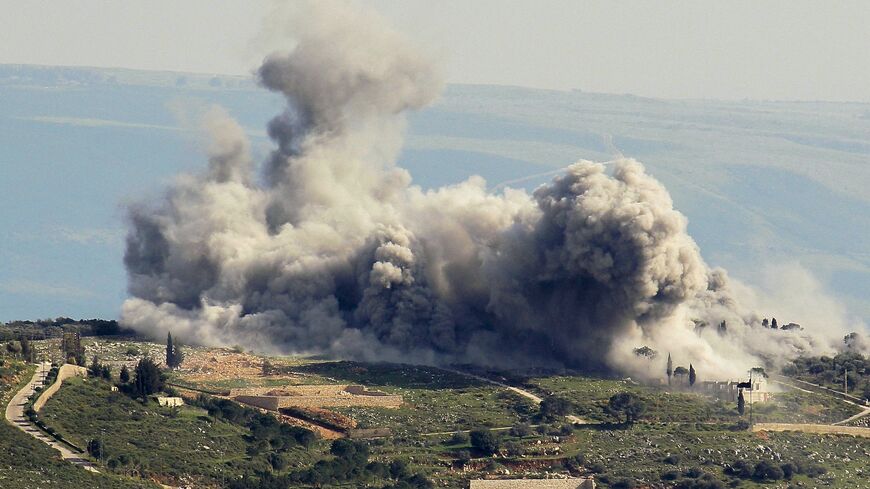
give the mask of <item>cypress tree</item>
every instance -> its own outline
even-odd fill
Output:
[[[672,363],[671,354],[669,353],[668,355],[666,372],[668,377],[668,382],[669,386],[671,384],[671,380],[673,373],[673,367]]]
[[[689,380],[690,386],[694,385],[696,381],[696,372],[692,364],[690,362],[689,375]]]
[[[745,411],[745,401],[743,393],[742,389],[739,391],[737,403],[737,409],[740,416],[744,415]]]
[[[167,367],[172,368],[174,361],[174,350],[173,341],[171,336],[171,332],[169,332],[167,337],[166,354],[166,363]]]

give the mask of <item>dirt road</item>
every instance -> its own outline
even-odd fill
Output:
[[[534,404],[539,405],[543,400],[542,398],[530,392],[523,389],[500,382],[484,377],[459,370],[450,369],[441,367],[444,370],[456,374],[475,379],[489,384],[496,385],[511,391],[523,397],[530,399]],[[565,418],[573,424],[584,424],[588,423],[587,421],[574,415],[566,415]]]

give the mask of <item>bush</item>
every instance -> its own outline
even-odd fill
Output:
[[[559,397],[549,396],[542,401],[540,405],[540,414],[542,418],[551,420],[565,415],[570,413],[573,407],[570,401]]]
[[[662,472],[661,479],[664,480],[669,481],[673,481],[678,479],[681,477],[681,473],[679,471],[675,470],[670,470],[663,473]]]
[[[804,470],[804,474],[811,478],[814,478],[826,474],[828,470],[823,466],[814,464],[809,466]]]
[[[463,466],[467,464],[471,459],[471,453],[467,450],[459,450],[456,454],[456,459],[459,464]]]
[[[459,432],[455,432],[447,441],[447,445],[464,445],[469,443],[469,436],[467,433]]]
[[[598,462],[594,462],[588,465],[587,464],[587,469],[591,472],[596,474],[600,474],[604,472],[606,469],[603,464],[602,464]]]
[[[769,480],[772,481],[780,480],[784,478],[784,471],[778,466],[774,465],[767,461],[761,461],[756,464],[753,473],[753,479],[761,481]]]
[[[512,426],[510,430],[510,435],[516,437],[521,438],[529,436],[532,434],[532,429],[530,425],[526,423],[522,423]]]
[[[791,480],[796,472],[797,474],[797,468],[794,464],[790,463],[785,463],[780,466],[783,472],[783,478],[787,480]]]
[[[753,468],[750,464],[743,460],[738,460],[733,463],[724,470],[725,474],[745,479],[750,478],[753,474]]]
[[[630,479],[623,478],[618,480],[611,483],[611,489],[632,489],[636,487],[636,482]]]
[[[676,489],[725,489],[725,484],[721,481],[717,480],[708,474],[701,479],[682,479],[673,487]]]
[[[479,451],[487,455],[491,455],[497,452],[500,447],[500,441],[497,435],[487,429],[478,429],[470,432],[470,442],[472,446]]]
[[[680,463],[681,459],[680,455],[675,454],[671,454],[664,458],[663,461],[666,464],[673,465],[677,465]]]

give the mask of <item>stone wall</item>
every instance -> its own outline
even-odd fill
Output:
[[[756,423],[751,430],[755,431],[795,431],[809,433],[850,435],[870,438],[870,428],[846,426],[820,425],[818,424],[796,424],[774,423]]]
[[[278,411],[279,407],[278,400],[279,398],[275,397],[257,396],[241,396],[233,397],[233,400],[241,403],[250,405],[272,411]]]
[[[247,396],[261,396],[268,395],[272,392],[282,392],[289,396],[307,396],[318,395],[323,396],[338,395],[346,391],[350,388],[359,387],[363,389],[362,386],[353,386],[342,384],[334,385],[293,385],[264,387],[236,388],[230,389],[228,397]]]
[[[593,479],[589,478],[572,478],[568,479],[518,479],[496,480],[470,480],[470,489],[595,489],[595,483]]]
[[[33,405],[33,409],[38,412],[53,395],[58,391],[61,386],[63,381],[71,377],[78,376],[87,377],[88,372],[86,368],[69,364],[65,364],[59,368],[56,380],[53,384],[45,389]]]
[[[280,386],[230,389],[229,397],[243,403],[270,410],[293,407],[306,408],[335,407],[373,407],[396,408],[402,405],[404,399],[399,395],[392,395],[378,391],[370,391],[360,385],[301,385],[297,386]]]
[[[294,407],[372,407],[395,408],[400,407],[403,401],[402,396],[396,395],[357,395],[343,394],[345,395],[325,396],[299,396],[277,397],[279,408]]]

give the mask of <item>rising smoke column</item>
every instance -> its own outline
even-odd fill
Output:
[[[158,203],[130,207],[126,257],[130,297],[123,305],[122,322],[138,330],[161,335],[168,330],[191,341],[215,345],[239,344],[265,351],[326,353],[351,358],[438,363],[461,362],[506,366],[562,366],[647,371],[629,351],[643,344],[675,350],[702,368],[730,374],[782,353],[781,341],[760,341],[751,324],[758,319],[739,308],[729,292],[725,273],[708,268],[665,188],[633,160],[617,160],[610,175],[602,164],[580,161],[532,195],[511,188],[498,195],[488,193],[481,178],[428,192],[412,185],[408,173],[394,164],[401,145],[405,113],[431,104],[442,86],[437,73],[417,50],[374,15],[345,3],[321,2],[307,6],[290,28],[298,44],[289,52],[269,55],[257,72],[262,86],[283,95],[288,104],[267,126],[276,146],[257,178],[244,131],[221,109],[213,109],[204,118],[211,140],[208,168],[200,174],[180,176]],[[791,353],[814,346],[793,334],[785,350]],[[698,324],[717,324],[726,319],[731,328],[726,335]]]

